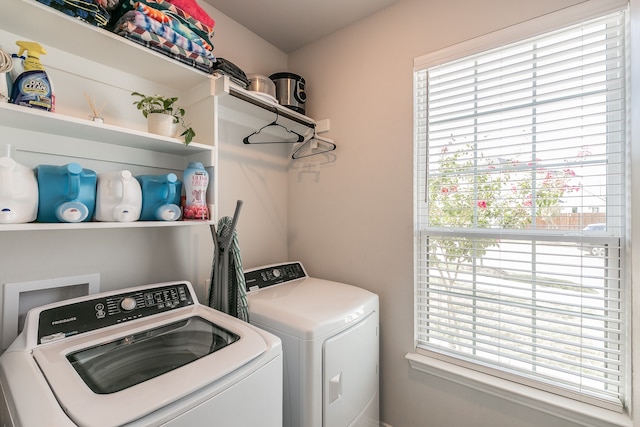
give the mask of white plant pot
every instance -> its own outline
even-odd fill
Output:
[[[167,114],[159,113],[149,113],[147,117],[148,132],[156,134],[170,137],[174,137],[176,135],[178,123],[174,122],[173,116]]]

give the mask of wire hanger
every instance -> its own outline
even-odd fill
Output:
[[[289,129],[283,125],[278,123],[279,113],[277,109],[275,110],[276,116],[274,121],[262,127],[256,131],[244,138],[243,141],[244,144],[261,144],[284,143],[296,143],[304,141],[304,136],[296,132]],[[251,141],[251,137],[260,134],[262,130],[269,127],[279,127],[283,129],[288,133],[296,137],[296,140],[267,141]]]
[[[314,128],[313,135],[310,139],[306,141],[297,148],[292,155],[292,159],[298,159],[311,156],[329,152],[336,149],[336,144],[330,139],[322,137],[317,135],[315,127]]]

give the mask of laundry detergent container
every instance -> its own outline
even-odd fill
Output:
[[[174,221],[179,219],[181,214],[180,204],[180,200],[182,188],[182,182],[178,180],[176,175],[171,173],[160,175],[143,175],[135,177],[141,185],[142,193],[142,211],[140,216],[140,220],[155,221]]]
[[[142,207],[142,191],[139,181],[132,174],[129,170],[117,170],[98,174],[97,185],[95,220],[99,221],[114,222],[132,222],[138,220],[140,216]]]
[[[40,165],[35,168],[38,184],[39,201],[37,221],[49,223],[58,222],[78,223],[91,220],[95,211],[97,175],[93,170],[85,169],[78,163],[71,163],[62,166],[46,165]]]
[[[0,224],[21,223],[28,223],[36,220],[38,208],[38,186],[35,174],[32,169],[18,163],[10,157],[0,157]]]

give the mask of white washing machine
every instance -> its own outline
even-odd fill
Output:
[[[379,331],[379,301],[377,295],[361,288],[341,283],[309,277],[300,262],[293,262],[245,270],[245,278],[247,284],[250,322],[255,325],[278,336],[282,340],[284,356],[284,390],[283,411],[284,427],[379,427]]]
[[[0,382],[3,399],[0,404],[2,426],[42,427],[87,426],[95,427],[118,426],[177,426],[192,427],[210,425],[245,427],[258,425],[276,427],[282,426],[282,346],[277,337],[242,321],[200,304],[189,282],[168,282],[76,298],[30,310],[21,334],[0,358]]]

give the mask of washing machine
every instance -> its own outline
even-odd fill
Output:
[[[155,284],[81,297],[33,309],[28,312],[22,332],[0,358],[0,384],[3,390],[0,405],[2,426],[42,427],[88,426],[95,427],[120,426],[196,426],[212,425],[244,427],[256,425],[278,427],[282,426],[282,348],[280,339],[249,324],[200,304],[190,283],[181,281]]]
[[[250,323],[277,336],[282,340],[284,359],[284,386],[283,413],[284,427],[379,427],[379,301],[377,295],[361,288],[342,283],[309,277],[300,261],[260,267],[245,271]]]

